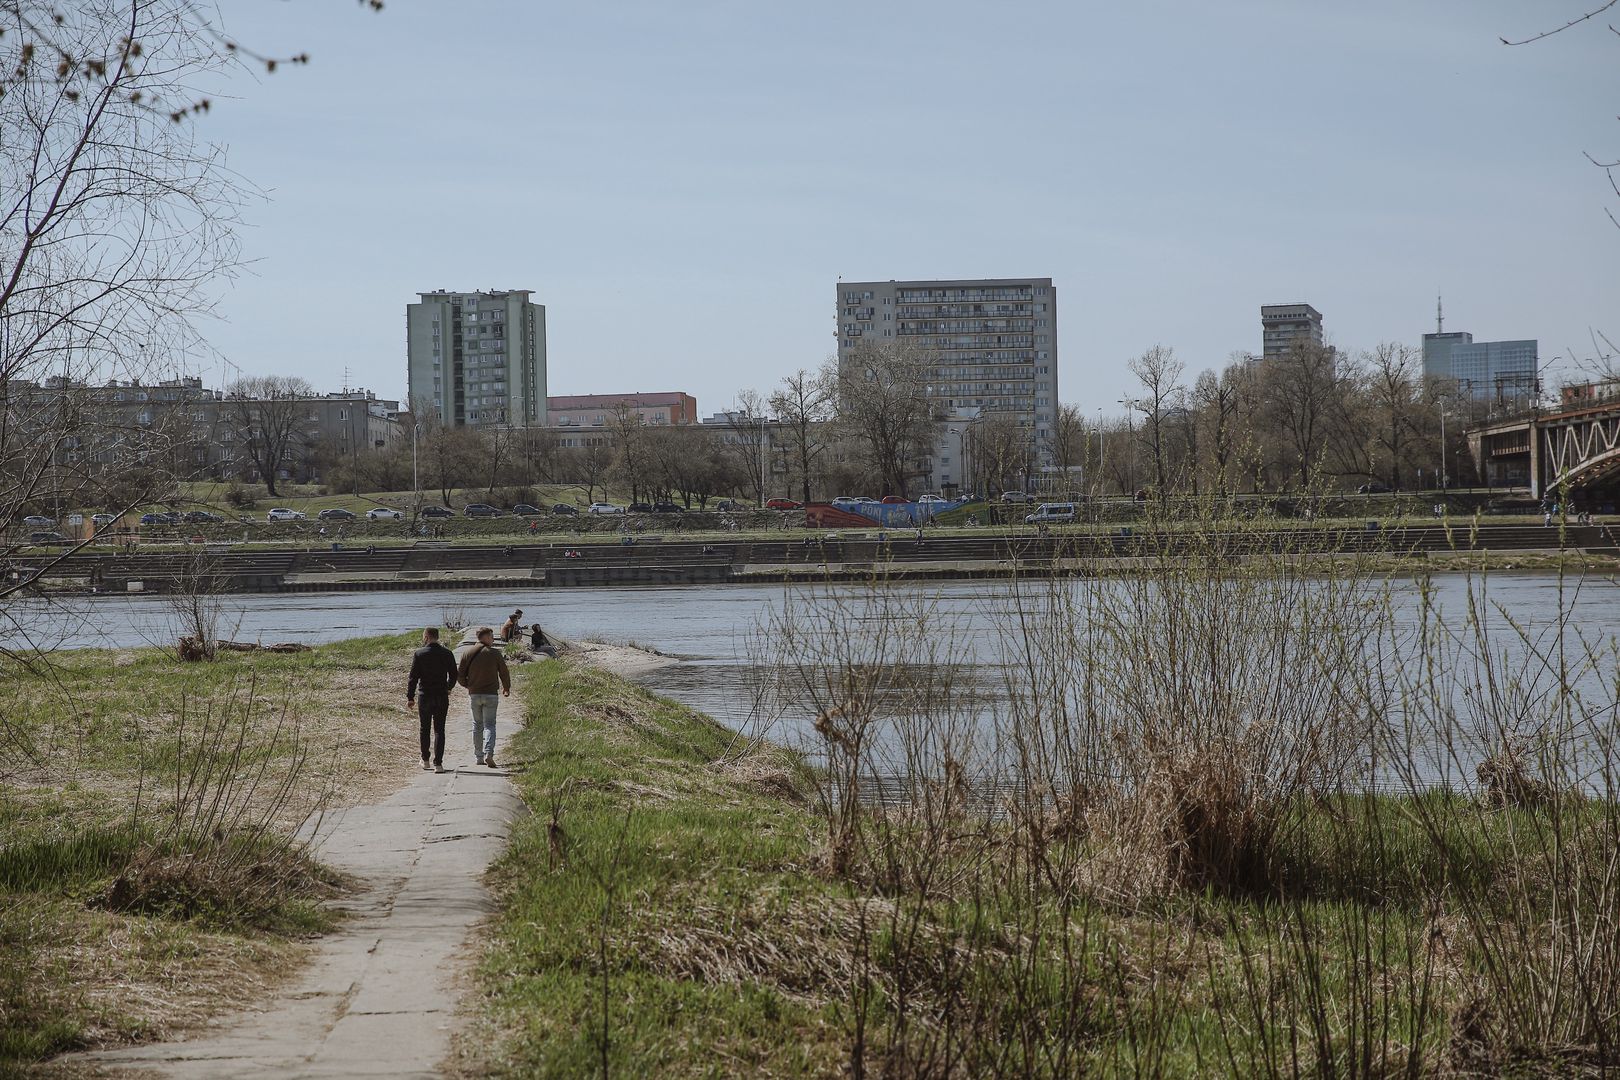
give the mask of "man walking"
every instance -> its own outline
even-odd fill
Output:
[[[417,708],[420,722],[421,765],[424,771],[431,768],[442,774],[446,721],[450,692],[458,681],[457,665],[453,652],[439,643],[439,630],[435,626],[423,630],[423,647],[414,653],[408,680],[407,706]],[[430,733],[432,737],[430,763]]]
[[[479,763],[495,769],[496,718],[499,696],[509,696],[511,683],[509,670],[501,650],[494,646],[494,631],[485,625],[476,631],[477,644],[464,654],[457,668],[459,684],[467,688],[471,705],[474,748]]]

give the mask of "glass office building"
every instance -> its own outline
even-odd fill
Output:
[[[1510,400],[1535,393],[1537,373],[1538,342],[1534,339],[1485,342],[1477,342],[1466,332],[1424,334],[1423,344],[1424,372],[1426,376],[1454,380],[1465,394],[1480,399]]]

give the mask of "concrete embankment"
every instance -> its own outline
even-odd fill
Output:
[[[1331,526],[1217,531],[1168,528],[1058,531],[1045,535],[888,533],[877,531],[812,534],[801,540],[666,541],[646,536],[624,544],[419,545],[406,547],[262,550],[190,549],[11,558],[6,568],[11,578],[34,578],[43,587],[101,592],[160,592],[195,587],[198,582],[235,592],[288,592],[652,584],[669,585],[782,580],[862,580],[874,576],[960,578],[1099,572],[1128,567],[1133,559],[1189,556],[1214,550],[1235,557],[1270,555],[1326,556],[1352,554],[1424,559],[1466,552],[1617,555],[1617,535],[1611,526],[1548,528],[1537,525],[1486,525],[1475,528],[1433,525],[1384,528]]]

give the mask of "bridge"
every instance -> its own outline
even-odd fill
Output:
[[[1568,405],[1555,410],[1536,410],[1519,416],[1490,421],[1467,431],[1469,450],[1479,474],[1489,485],[1525,488],[1535,497],[1566,488],[1584,502],[1620,502],[1620,400],[1612,399],[1598,403]]]

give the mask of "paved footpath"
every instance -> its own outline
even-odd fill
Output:
[[[216,1020],[214,1031],[196,1039],[75,1055],[73,1060],[177,1078],[435,1077],[448,1054],[457,1003],[452,979],[475,955],[468,942],[470,930],[493,909],[482,872],[501,850],[511,822],[522,806],[504,770],[475,765],[466,694],[455,694],[447,725],[446,774],[422,772],[414,759],[401,765],[415,770],[405,789],[383,802],[327,815],[318,854],[326,863],[359,879],[361,889],[342,905],[351,915],[336,933],[322,939],[317,956],[304,976],[256,1011]],[[520,724],[518,697],[501,699],[497,761],[505,761],[506,736]]]

